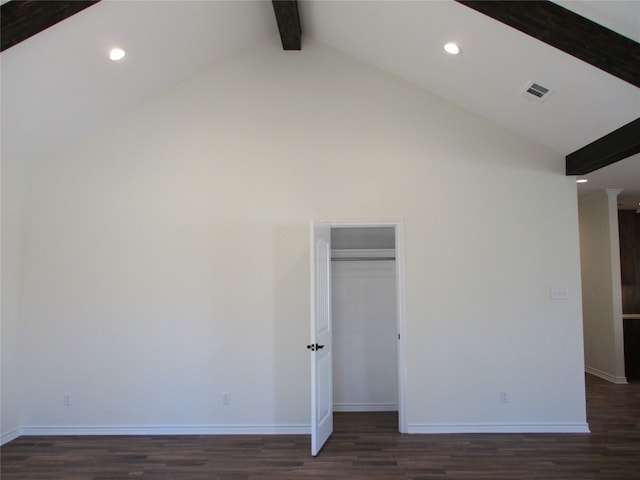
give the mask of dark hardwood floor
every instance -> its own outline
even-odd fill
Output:
[[[591,434],[486,434],[402,435],[397,433],[397,417],[393,413],[335,414],[335,432],[317,458],[310,457],[310,441],[308,436],[117,436],[95,437],[21,437],[3,446],[1,454],[1,480],[31,479],[63,480],[150,479],[190,479],[253,480],[298,479],[382,479],[386,480],[467,479],[605,479],[609,480],[640,479],[640,383],[615,385],[587,375],[587,407]]]

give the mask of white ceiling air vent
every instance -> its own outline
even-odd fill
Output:
[[[548,98],[551,94],[552,90],[542,86],[538,83],[530,82],[525,87],[520,94],[529,101],[535,103],[540,104]]]

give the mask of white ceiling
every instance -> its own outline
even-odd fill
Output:
[[[640,117],[640,89],[453,1],[300,1],[300,11],[303,34],[303,50],[286,54],[304,55],[304,38],[310,37],[389,72],[465,108],[543,144],[561,154],[567,154]],[[80,136],[176,84],[278,34],[271,1],[117,1],[105,0],[1,53],[2,152],[27,158]],[[557,3],[638,41],[640,37],[640,1],[565,1]],[[598,188],[625,188],[619,199],[631,206],[640,204],[640,154],[587,176],[591,182],[579,188],[582,193]],[[519,94],[530,80],[554,90],[543,104],[530,103]],[[116,45],[127,49],[127,57],[117,64],[107,59],[107,50]],[[453,58],[442,51],[443,42],[459,41],[463,54]]]
[[[271,2],[163,1],[110,1],[104,0],[1,53],[2,95],[2,148],[4,153],[27,156],[49,149],[89,131],[182,81],[277,34]],[[127,50],[127,57],[116,64],[108,59],[108,50],[117,45]]]

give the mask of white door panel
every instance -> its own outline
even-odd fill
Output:
[[[311,454],[316,456],[333,431],[333,405],[332,350],[331,298],[330,291],[331,272],[330,257],[331,248],[330,241],[330,225],[313,222],[311,229],[311,344],[307,346],[311,352]]]

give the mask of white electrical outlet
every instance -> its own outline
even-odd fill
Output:
[[[566,287],[561,287],[557,286],[555,287],[550,287],[549,291],[550,293],[550,298],[554,300],[564,300],[568,299],[568,288]]]
[[[72,400],[70,395],[68,394],[64,394],[63,399],[63,405],[68,407],[72,405]]]
[[[502,390],[504,391],[500,391],[500,402],[503,403],[508,403],[509,401],[509,392]]]
[[[229,392],[223,392],[222,395],[222,405],[225,406],[230,406],[231,399],[230,394]]]

